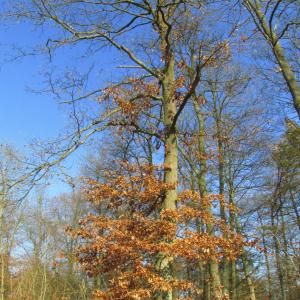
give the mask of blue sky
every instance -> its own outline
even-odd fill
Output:
[[[34,77],[34,69],[27,68],[23,64],[7,66],[1,70],[0,75],[1,110],[0,111],[0,135],[1,143],[6,142],[16,144],[19,148],[34,138],[38,137],[44,139],[52,136],[58,133],[63,126],[65,120],[63,111],[59,108],[56,102],[50,96],[42,95],[37,95],[25,90],[27,86],[35,81],[29,78]]]
[[[1,105],[0,114],[0,139],[1,143],[5,142],[12,143],[20,147],[27,143],[34,137],[46,138],[57,134],[64,124],[65,120],[63,112],[50,95],[38,95],[29,91],[28,88],[37,88],[41,86],[41,79],[40,72],[46,58],[35,56],[31,56],[23,58],[13,62],[5,63],[13,54],[12,48],[15,43],[21,47],[26,47],[31,44],[35,44],[39,38],[39,33],[32,31],[31,27],[20,24],[9,28],[0,28],[0,38],[1,42],[0,49],[0,101]]]
[[[21,152],[26,152],[26,146],[35,139],[39,139],[46,140],[50,138],[55,138],[63,130],[67,123],[68,119],[64,108],[55,100],[51,94],[35,94],[28,89],[39,89],[42,85],[42,80],[41,71],[45,66],[45,57],[37,56],[31,56],[7,63],[5,61],[11,57],[11,48],[14,43],[26,48],[30,44],[35,44],[40,38],[40,33],[33,31],[28,25],[20,24],[11,28],[0,28],[0,133],[0,144],[13,144]],[[64,185],[56,181],[51,185],[50,194],[56,194],[66,189]],[[74,168],[71,173],[74,175]]]
[[[55,32],[52,27],[46,28],[34,28],[26,23],[10,24],[6,26],[0,23],[0,101],[1,105],[0,114],[0,143],[9,142],[22,146],[33,138],[43,138],[55,137],[63,128],[67,124],[66,107],[59,105],[51,94],[38,94],[30,92],[29,89],[39,90],[49,85],[42,83],[45,79],[42,74],[49,69],[55,71],[56,75],[61,75],[66,68],[71,68],[76,67],[76,71],[81,71],[84,73],[94,62],[96,66],[93,81],[97,88],[103,84],[103,72],[105,72],[105,79],[110,78],[115,70],[111,70],[111,59],[113,56],[111,49],[101,51],[102,57],[93,56],[83,57],[85,46],[63,48],[55,52],[51,65],[49,62],[49,57],[45,55],[26,56],[15,61],[5,62],[15,55],[14,47],[17,47],[28,52],[32,52],[31,48],[37,46],[44,47],[48,38],[48,33]]]
[[[22,151],[25,145],[29,143],[36,138],[45,140],[57,137],[64,129],[68,122],[68,118],[65,112],[65,107],[57,103],[51,94],[36,94],[28,91],[28,88],[38,89],[42,87],[43,78],[41,74],[49,65],[47,57],[43,56],[31,56],[15,61],[8,63],[3,63],[11,57],[11,48],[15,44],[24,49],[37,44],[45,45],[48,37],[44,33],[54,31],[52,27],[37,30],[25,23],[21,23],[11,26],[3,27],[3,21],[0,28],[0,143],[10,143],[16,146]],[[114,78],[122,73],[121,69],[112,68],[112,62],[116,56],[121,61],[121,55],[114,55],[116,50],[108,49],[107,50],[101,49],[101,56],[97,56],[85,58],[81,56],[84,48],[82,45],[78,47],[62,49],[55,55],[55,65],[61,67],[56,69],[57,73],[67,65],[75,66],[80,70],[86,70],[87,66],[94,62],[96,67],[96,71],[93,75],[93,79],[92,84],[96,87],[103,86],[103,80]],[[76,164],[71,162],[83,157],[84,151],[80,151],[73,155],[70,165],[73,176]],[[60,184],[55,183],[52,187],[55,193],[62,188]]]
[[[50,64],[48,55],[31,55],[15,60],[10,59],[16,55],[16,48],[32,52],[32,48],[37,46],[44,47],[47,41],[49,32],[52,33],[56,30],[50,25],[46,28],[35,28],[27,23],[19,23],[4,25],[1,21],[0,26],[0,144],[12,144],[22,153],[27,151],[27,146],[35,139],[40,139],[44,141],[63,135],[70,121],[68,114],[68,106],[60,104],[51,93],[33,93],[29,89],[40,90],[48,86],[44,81],[43,73],[49,70],[54,72],[55,76],[61,76],[67,68],[76,69],[74,74],[85,73],[90,66],[94,64],[93,76],[88,89],[103,87],[105,80],[109,80],[120,75],[120,70],[111,67],[116,55],[116,49],[101,49],[101,55],[92,55],[84,56],[85,45],[62,48],[56,51]],[[75,176],[80,168],[87,150],[92,151],[86,148],[75,152],[67,162],[71,176]],[[50,185],[50,194],[55,195],[65,190],[65,185],[57,180]]]

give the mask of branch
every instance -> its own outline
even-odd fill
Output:
[[[189,90],[186,94],[174,117],[171,125],[171,129],[174,129],[176,125],[178,119],[187,102],[193,94],[194,94],[200,80],[200,73],[203,65],[197,65],[196,68],[196,74],[194,79]]]
[[[88,32],[83,33],[78,31],[73,27],[67,23],[58,18],[56,15],[52,15],[49,11],[48,13],[48,17],[50,18],[75,37],[76,38],[69,42],[74,42],[82,40],[88,40],[92,39],[103,38],[111,44],[111,45],[125,53],[133,62],[140,66],[145,70],[152,75],[157,78],[161,78],[158,72],[155,72],[155,70],[149,67],[143,62],[135,56],[131,50],[124,46],[118,43],[112,38],[109,35],[102,32],[97,32],[99,31],[95,30]],[[63,42],[67,42],[67,39],[66,41]]]
[[[270,32],[273,33],[273,28],[272,28],[273,26],[272,25],[273,19],[277,9],[278,9],[279,6],[282,1],[283,0],[278,0],[275,5],[271,13],[269,20],[269,24]]]
[[[135,130],[131,132],[135,133],[139,133],[144,134],[151,136],[153,136],[161,140],[162,140],[162,136],[159,134],[158,133],[141,128],[138,124],[132,121],[128,122],[123,121],[119,121],[117,122],[113,121],[108,123],[109,126],[114,126],[133,127]]]
[[[274,47],[284,35],[287,30],[288,30],[289,26],[294,25],[300,25],[300,22],[291,22],[287,24],[286,25],[280,34],[277,38],[274,43]]]
[[[55,159],[54,160],[43,163],[36,167],[28,173],[21,177],[12,184],[11,184],[9,188],[13,187],[20,183],[30,179],[32,185],[36,181],[40,179],[53,167],[61,162],[69,156],[76,150],[86,142],[91,136],[97,132],[103,131],[109,127],[109,123],[104,124],[103,126],[94,128],[95,126],[100,124],[115,114],[122,110],[121,108],[117,108],[113,110],[108,112],[101,117],[93,121],[88,125],[80,130],[80,132],[76,131],[76,135],[79,136],[77,140],[73,142],[71,146],[64,150],[62,154]],[[86,134],[83,136],[84,132]]]

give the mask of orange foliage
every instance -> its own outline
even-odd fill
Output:
[[[210,195],[203,200],[198,193],[187,190],[182,191],[178,197],[178,207],[176,211],[167,210],[159,211],[166,190],[174,188],[161,180],[161,168],[150,166],[139,167],[121,163],[119,174],[115,172],[108,172],[106,183],[101,183],[90,180],[86,181],[85,193],[88,199],[97,206],[98,204],[106,205],[107,211],[104,215],[91,214],[81,221],[77,229],[68,229],[74,238],[79,238],[82,242],[77,254],[77,259],[90,277],[101,275],[108,279],[109,285],[105,291],[98,290],[94,292],[95,299],[112,300],[149,299],[159,291],[189,291],[195,294],[200,292],[193,283],[180,279],[167,280],[156,269],[157,256],[161,253],[173,260],[184,260],[192,262],[198,260],[207,261],[211,259],[219,260],[224,257],[234,259],[240,252],[243,241],[242,237],[227,230],[225,239],[220,230],[218,235],[212,236],[207,232],[198,232],[196,222],[200,218],[203,224],[214,224],[217,228],[225,225],[214,219],[205,208],[209,207],[213,201],[220,200],[219,195]],[[187,299],[182,292],[182,299]]]
[[[112,104],[117,106],[117,107],[121,108],[121,114],[118,115],[118,118],[122,117],[122,119],[132,119],[136,118],[141,110],[146,110],[150,108],[152,104],[151,103],[152,98],[158,95],[159,91],[159,86],[157,82],[147,82],[142,79],[136,78],[129,78],[127,84],[113,86],[105,89],[103,95],[99,99],[100,102],[107,100],[111,101]]]

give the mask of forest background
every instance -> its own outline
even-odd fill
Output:
[[[0,299],[193,299],[298,299],[299,295],[300,165],[299,2],[290,0],[198,1],[121,1],[15,0],[3,2],[1,10],[1,27],[0,196]]]

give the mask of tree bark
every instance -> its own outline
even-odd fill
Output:
[[[230,286],[229,291],[230,299],[233,300],[237,300],[237,291],[236,272],[236,264],[235,260],[234,260],[230,262],[229,286]],[[234,232],[236,228],[235,227],[236,213],[235,209],[234,211],[230,210],[229,215],[229,222],[231,231],[233,231]],[[229,184],[229,203],[232,205],[234,205],[234,193],[232,185]]]
[[[279,41],[277,41],[277,42],[272,48],[273,52],[280,67],[283,76],[286,82],[293,99],[293,104],[296,111],[298,115],[299,120],[300,118],[300,87],[297,82],[296,77],[292,69],[285,56],[282,48]]]
[[[243,270],[244,274],[247,284],[249,291],[249,300],[256,300],[255,286],[254,285],[251,274],[248,259],[246,253],[243,251],[241,258],[243,266]],[[241,230],[237,214],[236,213],[236,218],[235,223],[236,221],[236,227],[237,233],[240,233],[241,235]]]
[[[277,238],[278,238],[277,235],[278,229],[275,223],[274,210],[272,206],[271,211],[271,220],[272,230],[273,240],[275,251],[275,259],[276,263],[277,271],[279,282],[280,288],[281,300],[286,300],[286,294],[283,270],[282,268],[282,264],[280,254],[279,244]]]
[[[204,117],[200,110],[196,99],[194,97],[193,101],[199,127],[198,130],[199,137],[198,142],[198,149],[200,160],[200,171],[198,175],[198,184],[200,192],[202,198],[206,197],[207,193],[206,175],[207,175],[206,157],[205,146],[205,136]],[[207,287],[206,285],[205,290],[208,290],[205,294],[207,300],[210,296],[207,295],[211,294],[211,299],[221,299],[223,295],[221,288],[221,283],[219,273],[219,269],[217,261],[211,259],[208,266],[210,278],[210,292]],[[207,225],[207,229],[208,233],[214,235],[213,230],[214,230],[212,225]],[[209,207],[206,212],[210,215],[212,215],[212,211]]]
[[[262,222],[261,216],[259,215],[260,224],[262,231],[262,239],[264,250],[263,249],[264,254],[265,262],[267,270],[268,286],[268,299],[271,300],[273,299],[272,288],[272,280],[271,275],[269,257],[266,242],[265,231],[264,226]]]
[[[216,126],[217,132],[216,132],[218,147],[218,165],[219,187],[219,193],[220,195],[223,199],[225,202],[224,192],[225,188],[224,159],[224,149],[223,142],[221,118],[221,114],[218,110],[215,102],[215,116]],[[227,259],[222,260],[223,270],[221,273],[222,281],[222,283],[224,287],[224,293],[228,295],[229,293],[229,263]],[[220,214],[222,221],[224,225],[228,222],[227,221],[225,210],[224,202],[220,202]]]

